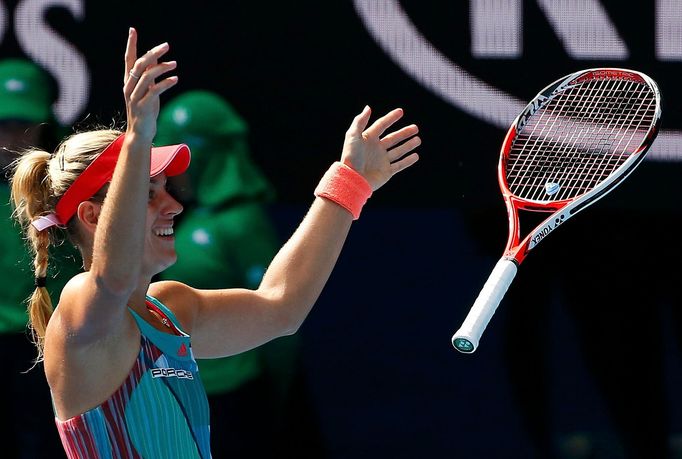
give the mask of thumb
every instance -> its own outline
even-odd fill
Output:
[[[369,119],[371,115],[371,111],[370,107],[366,105],[363,109],[361,113],[356,116],[353,120],[352,125],[351,123],[350,133],[354,135],[358,135],[364,131],[367,126]]]

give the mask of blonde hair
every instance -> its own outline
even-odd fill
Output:
[[[122,133],[112,129],[100,129],[73,134],[62,141],[53,154],[37,149],[25,150],[14,163],[11,178],[11,199],[14,207],[13,216],[20,224],[33,256],[34,275],[36,279],[47,278],[48,262],[48,248],[65,238],[63,231],[55,227],[40,232],[30,223],[37,218],[52,213],[58,201],[85,168],[112,142]],[[37,286],[28,300],[28,311],[31,334],[38,351],[36,362],[43,360],[44,338],[47,325],[54,309],[46,286]],[[77,240],[76,217],[67,223],[67,234],[73,240]]]

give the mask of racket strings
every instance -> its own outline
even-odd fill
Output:
[[[555,129],[558,133],[562,129],[556,126],[557,117],[544,116],[552,111],[547,107],[536,116],[531,116],[522,130],[518,132],[511,149],[507,164],[507,178],[510,183],[510,189],[515,190],[517,195],[522,195],[524,190],[534,190],[534,183],[530,180],[551,170],[552,166],[550,162],[552,151],[559,151],[558,146],[548,145],[546,132]],[[562,92],[556,100],[557,104],[563,103],[568,93]],[[539,154],[544,151],[547,152],[547,156]],[[521,152],[528,152],[523,156]],[[536,172],[532,175],[528,171]],[[540,127],[540,132],[535,131]]]
[[[640,129],[647,110],[653,102],[653,98],[647,100],[644,96],[648,87],[643,84],[630,83],[628,89],[618,101],[614,101],[614,115],[608,114],[611,122],[607,127],[611,129],[608,135],[608,140],[602,147],[600,153],[593,156],[594,160],[587,163],[584,172],[584,189],[578,192],[585,192],[595,187],[614,172],[618,168],[635,152],[645,139],[648,129],[653,120],[653,112],[646,130]]]
[[[556,171],[561,171],[574,166],[576,162],[580,162],[583,155],[578,148],[581,141],[580,137],[584,131],[578,130],[564,120],[583,119],[583,113],[589,113],[593,108],[593,103],[597,101],[597,97],[589,98],[590,92],[581,93],[577,99],[571,99],[572,93],[565,90],[558,99],[547,105],[545,110],[539,113],[537,120],[532,127],[529,138],[537,137],[538,141],[530,146],[527,141],[524,146],[531,160],[526,162],[526,166],[517,177],[526,177],[533,180],[525,184],[530,193],[529,198],[536,199],[541,189],[537,183],[561,186],[560,182],[547,180],[547,176]],[[536,129],[541,125],[541,131],[537,134]],[[572,157],[567,155],[573,153]]]
[[[510,192],[524,199],[551,201],[573,198],[592,189],[619,168],[644,141],[655,119],[656,99],[654,91],[646,84],[628,79],[612,79],[602,78],[588,80],[568,87],[553,96],[527,120],[514,139],[504,167]]]
[[[597,122],[598,129],[591,126],[583,126],[579,129],[575,129],[572,123],[564,123],[557,128],[556,118],[549,124],[545,118],[548,113],[555,117],[557,111],[549,104],[548,109],[537,119],[544,120],[543,127],[549,126],[556,132],[553,140],[541,132],[542,142],[535,142],[535,151],[546,151],[552,155],[550,164],[537,155],[530,155],[531,161],[525,161],[526,165],[537,163],[544,164],[544,169],[555,170],[558,163],[563,165],[559,175],[555,174],[548,179],[557,184],[568,175],[575,177],[580,177],[572,171],[579,170],[588,171],[590,162],[593,168],[598,164],[604,168],[604,159],[610,157],[602,155],[594,156],[613,144],[618,137],[618,131],[614,131],[613,122],[618,120],[611,116],[610,123],[602,118],[608,118],[614,112],[623,111],[622,103],[624,99],[617,93],[604,96],[604,84],[597,86],[594,82],[575,103],[566,104],[564,99],[572,100],[566,97],[557,100],[555,105],[561,108],[559,116],[571,116],[579,121],[587,115],[587,119],[591,122]],[[588,134],[596,132],[598,142],[594,142]],[[611,129],[610,135],[606,136],[602,132],[606,126]],[[529,183],[536,192],[541,192],[542,188]],[[535,184],[538,178],[546,178],[544,174],[535,174]],[[612,167],[614,170],[621,162],[618,157]],[[564,196],[573,187],[568,186],[563,188]],[[592,97],[592,103],[584,103],[585,97]],[[621,123],[620,130],[627,125]],[[600,177],[596,176],[596,182],[600,181]],[[581,110],[575,111],[576,105]],[[594,97],[596,92],[600,99]],[[605,176],[611,171],[607,170]]]
[[[628,157],[630,153],[624,153],[619,148],[622,141],[623,128],[631,124],[627,115],[619,119],[620,115],[634,113],[632,110],[628,111],[624,104],[638,96],[632,93],[633,82],[624,83],[619,79],[614,86],[614,95],[610,96],[608,92],[603,92],[595,97],[599,102],[589,116],[594,118],[600,128],[595,129],[588,129],[586,135],[590,140],[595,140],[586,148],[587,154],[577,148],[573,151],[568,151],[566,155],[579,152],[583,160],[577,163],[573,169],[568,169],[561,174],[551,178],[559,183],[566,182],[567,186],[563,187],[562,192],[557,195],[557,199],[569,198],[585,192],[593,188],[621,165]]]
[[[529,151],[537,153],[528,155],[535,160],[526,163],[531,165],[539,163],[544,165],[543,169],[556,172],[547,181],[546,174],[534,174],[530,176],[536,179],[529,185],[535,193],[531,198],[539,198],[543,188],[537,186],[538,179],[543,178],[542,183],[561,184],[568,174],[573,177],[580,176],[575,171],[586,170],[586,164],[612,142],[612,138],[603,136],[604,118],[609,116],[610,109],[619,98],[610,96],[605,90],[604,80],[594,82],[575,98],[571,91],[566,91],[561,98],[548,105],[546,110],[538,118],[543,129],[540,135],[542,142],[536,142]],[[594,143],[589,134],[595,132],[602,137],[597,137],[601,142]],[[561,188],[564,194],[573,187],[564,184]],[[583,124],[582,119],[588,119],[588,124],[576,129],[576,124]],[[544,131],[547,126],[554,134],[551,138]],[[550,114],[551,123],[547,121],[547,114]],[[538,156],[538,152],[546,154]]]
[[[538,181],[545,178],[560,165],[564,167],[569,165],[562,156],[567,152],[566,145],[575,145],[579,138],[580,131],[576,130],[565,121],[574,118],[580,114],[576,107],[584,109],[591,107],[588,98],[589,92],[580,93],[577,98],[570,99],[574,95],[569,91],[563,91],[529,119],[525,126],[517,135],[517,140],[526,142],[514,142],[510,156],[512,160],[514,155],[522,160],[519,168],[511,160],[508,164],[508,178],[511,178],[511,188],[515,190],[517,195],[532,198],[532,193],[538,190]],[[541,183],[555,183],[543,179]],[[592,97],[593,102],[598,99]],[[575,155],[574,161],[579,158]],[[561,116],[567,117],[562,120]]]

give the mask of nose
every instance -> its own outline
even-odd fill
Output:
[[[183,210],[184,208],[169,192],[164,192],[166,198],[164,203],[163,212],[162,212],[164,216],[173,217],[178,216]]]

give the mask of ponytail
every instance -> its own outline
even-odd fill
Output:
[[[34,274],[36,281],[36,287],[28,300],[28,307],[29,323],[33,342],[36,346],[38,351],[36,362],[40,362],[43,358],[44,340],[46,327],[54,309],[49,293],[45,285],[47,275],[49,256],[49,248],[53,241],[52,231],[38,231],[31,225],[31,221],[38,216],[49,213],[54,206],[48,169],[49,162],[51,158],[50,154],[41,150],[29,150],[23,154],[15,164],[15,168],[11,181],[11,193],[14,210],[13,216],[21,224],[33,257]]]
[[[37,363],[43,359],[44,339],[47,325],[54,310],[50,296],[45,284],[48,272],[49,248],[63,242],[64,236],[68,236],[70,240],[80,246],[76,218],[72,218],[66,225],[66,233],[56,226],[40,231],[31,223],[39,217],[51,214],[54,210],[57,202],[76,179],[108,145],[122,133],[112,129],[99,129],[71,135],[62,141],[53,154],[37,149],[27,150],[15,161],[11,178],[11,194],[14,207],[13,217],[20,223],[34,259],[33,263],[36,288],[28,300],[28,312],[32,337],[38,351]]]
[[[28,236],[34,256],[34,274],[36,281],[35,289],[28,301],[28,313],[32,339],[38,350],[38,361],[42,360],[44,345],[44,337],[48,322],[54,310],[52,303],[51,298],[45,285],[45,281],[47,277],[48,259],[48,249],[51,243],[50,233],[48,231],[38,232],[33,226],[29,226],[28,230],[29,236]]]

